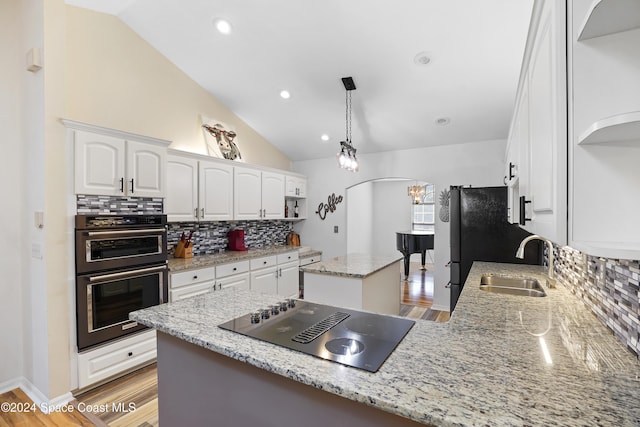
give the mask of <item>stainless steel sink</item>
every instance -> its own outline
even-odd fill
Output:
[[[491,275],[483,275],[481,278],[480,289],[487,292],[536,297],[544,297],[546,294],[542,286],[538,280],[532,278]]]

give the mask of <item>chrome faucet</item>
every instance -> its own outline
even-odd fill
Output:
[[[528,242],[532,240],[540,240],[546,243],[548,247],[548,253],[549,265],[548,274],[547,287],[552,288],[556,288],[556,283],[554,271],[554,262],[553,245],[551,241],[543,238],[537,235],[531,235],[522,240],[516,253],[515,257],[522,259],[524,258],[524,253],[525,247]]]

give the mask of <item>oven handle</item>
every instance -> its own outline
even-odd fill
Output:
[[[151,232],[163,232],[166,230],[163,228],[158,228],[156,229],[146,229],[126,230],[104,231],[92,232],[88,232],[87,235],[91,237],[91,236],[114,235],[141,234]]]
[[[168,268],[165,266],[160,266],[156,267],[153,267],[135,270],[108,274],[97,276],[93,276],[89,278],[89,281],[92,282],[105,280],[127,276],[135,275],[135,274],[151,272],[158,271],[166,270]]]

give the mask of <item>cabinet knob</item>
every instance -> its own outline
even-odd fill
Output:
[[[133,352],[128,352],[128,357],[129,357],[133,356]]]
[[[193,280],[195,280],[199,278],[197,277],[199,276],[195,275],[193,276]]]
[[[266,265],[267,263],[267,261],[264,261],[263,264]]]
[[[236,271],[237,271],[237,267],[235,267],[231,270]]]

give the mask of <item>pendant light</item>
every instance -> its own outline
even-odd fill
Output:
[[[359,169],[359,165],[356,156],[356,149],[353,147],[351,137],[351,122],[352,124],[351,115],[352,106],[351,97],[351,91],[355,90],[356,88],[354,83],[352,77],[343,77],[342,81],[346,91],[346,98],[345,102],[346,106],[346,132],[345,141],[340,141],[340,150],[337,154],[338,164],[341,168],[346,169],[353,172],[357,172]]]

